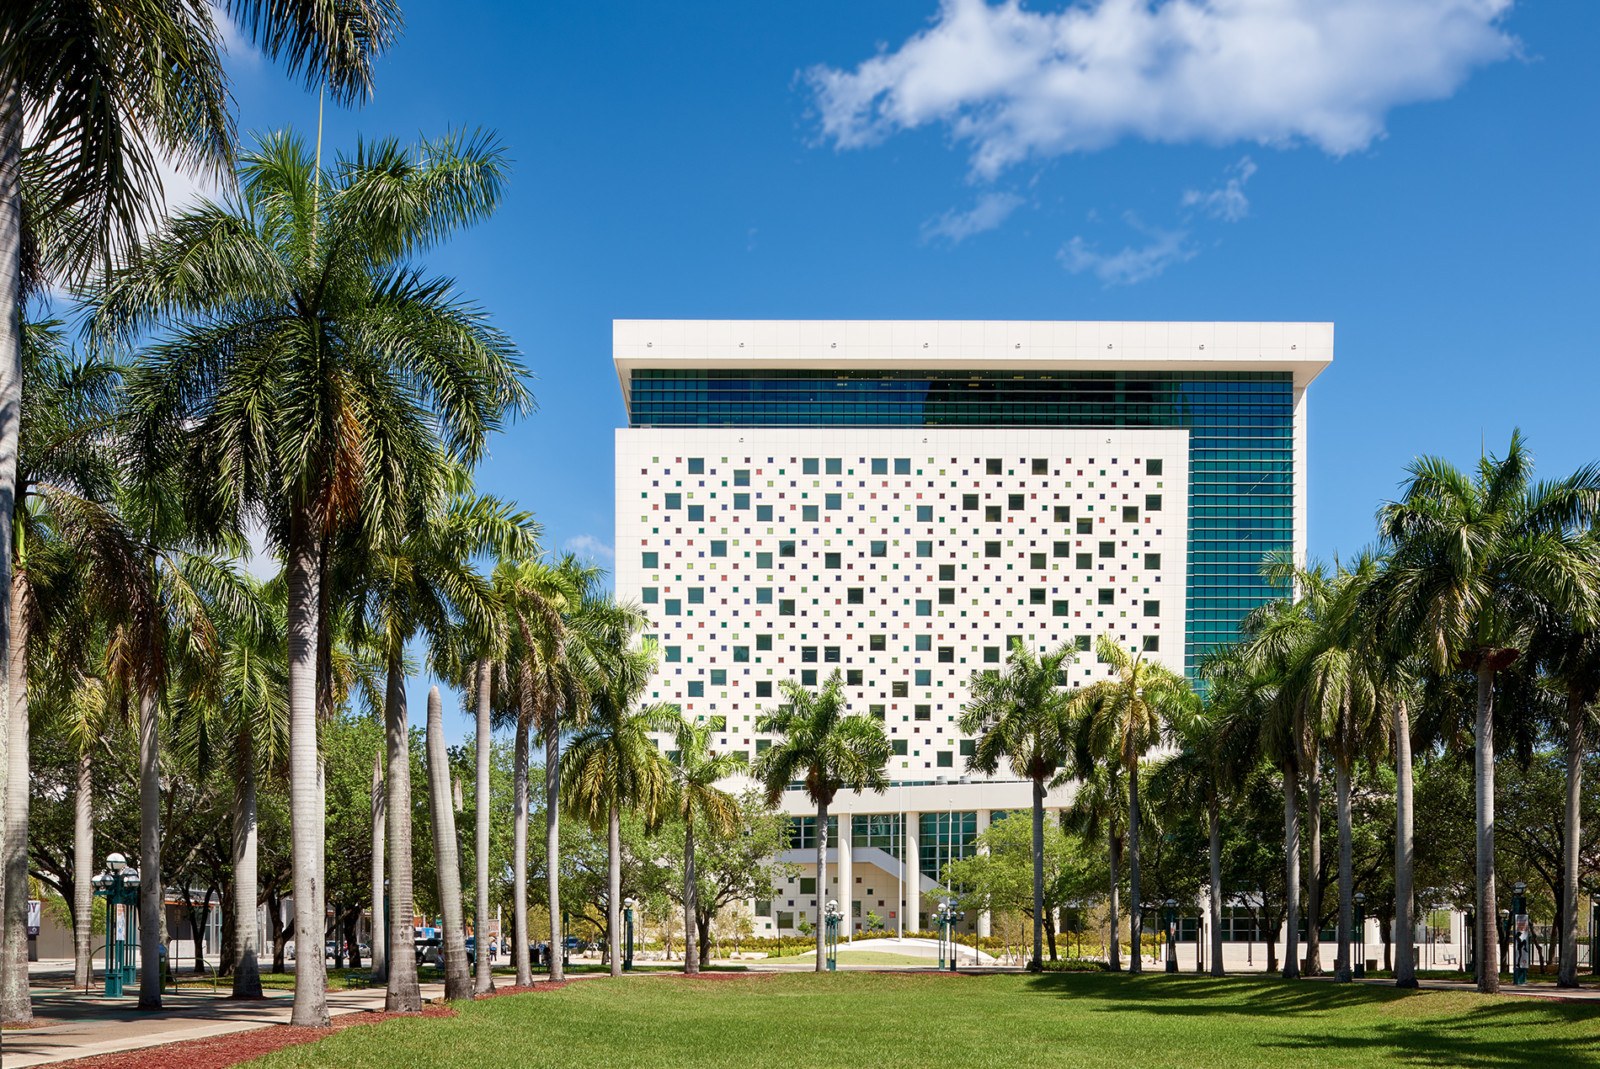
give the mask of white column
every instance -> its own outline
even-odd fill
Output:
[[[977,935],[981,938],[990,937],[992,920],[990,911],[986,910],[979,913],[977,920]],[[976,831],[979,836],[983,835],[990,826],[991,820],[991,809],[978,809],[976,813]],[[987,855],[988,850],[987,846],[979,844],[978,851],[979,855]]]
[[[838,859],[837,864],[839,891],[837,898],[844,916],[845,935],[846,941],[852,941],[855,925],[853,906],[853,847],[852,842],[853,816],[842,812],[839,817],[839,830],[837,838]]]
[[[908,811],[904,816],[905,821],[902,866],[900,922],[900,934],[915,930],[920,908],[920,864],[918,843],[920,814]]]

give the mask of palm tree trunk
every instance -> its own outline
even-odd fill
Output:
[[[28,600],[27,573],[19,569],[10,585],[9,633],[13,642],[7,667],[8,725],[7,779],[4,800],[3,887],[4,903],[3,943],[0,947],[0,1021],[8,1025],[32,1021],[27,964],[28,857],[30,786],[30,746],[26,683],[27,620],[23,607]],[[9,561],[10,553],[0,551],[0,557]]]
[[[1335,968],[1336,981],[1347,982],[1353,979],[1351,955],[1351,943],[1353,939],[1353,871],[1351,809],[1351,772],[1348,760],[1340,756],[1335,762],[1338,851],[1338,882],[1339,912],[1337,928],[1338,943]]]
[[[442,703],[438,688],[433,686],[428,694],[426,747],[436,872],[443,927],[443,943],[445,974],[445,995],[448,1000],[470,999],[473,995],[472,977],[468,969],[465,940],[459,845],[457,840],[450,772],[442,722]]]
[[[75,811],[73,905],[74,949],[74,989],[86,990],[92,981],[92,932],[94,857],[94,830],[92,810],[92,750],[85,745],[79,755],[74,804]]]
[[[1041,972],[1043,967],[1043,916],[1044,910],[1043,877],[1044,804],[1045,790],[1043,777],[1035,775],[1032,779],[1032,840],[1031,847],[1033,904],[1032,909],[1033,934],[1032,955],[1028,968],[1029,972]],[[1115,924],[1113,920],[1113,940],[1117,938]]]
[[[375,756],[372,776],[370,801],[372,826],[371,833],[371,929],[373,936],[371,955],[371,973],[373,982],[386,984],[388,974],[386,944],[389,934],[385,916],[385,876],[386,805],[384,776],[386,753],[381,749]]]
[[[475,900],[474,917],[476,972],[475,992],[481,994],[493,991],[492,962],[488,953],[487,924],[489,915],[490,776],[491,734],[492,662],[486,658],[480,660],[477,667],[476,711],[475,826]]]
[[[1111,971],[1121,971],[1120,938],[1120,888],[1121,838],[1113,830],[1110,835],[1109,852],[1110,878],[1109,913],[1109,926],[1111,935],[1108,961]]]
[[[1480,952],[1478,956],[1478,991],[1496,994],[1499,990],[1499,949],[1494,861],[1494,773],[1493,702],[1494,669],[1484,662],[1477,667],[1477,699],[1475,732],[1477,836],[1476,847],[1476,914],[1480,931]]]
[[[158,1009],[162,1007],[160,949],[163,943],[164,893],[160,862],[161,854],[159,754],[159,698],[148,685],[141,685],[139,698],[138,752],[140,785],[140,945],[141,969],[138,1004],[141,1009]]]
[[[1219,799],[1213,794],[1208,807],[1209,839],[1208,847],[1210,872],[1209,893],[1211,975],[1217,977],[1225,976],[1221,923],[1222,895],[1220,809]]]
[[[546,856],[548,899],[551,931],[549,976],[552,981],[564,980],[564,964],[565,936],[560,905],[559,779],[559,727],[551,713],[552,722],[544,733],[545,757],[545,788],[547,845]],[[518,931],[522,931],[521,914]]]
[[[1583,763],[1586,750],[1584,724],[1586,710],[1582,695],[1573,690],[1568,696],[1567,723],[1566,785],[1567,791],[1564,818],[1564,851],[1562,861],[1562,908],[1560,920],[1560,958],[1557,984],[1561,987],[1577,987],[1577,921],[1579,896],[1578,877],[1579,873]]]
[[[1299,959],[1298,930],[1300,919],[1300,853],[1298,807],[1298,769],[1291,763],[1284,768],[1284,797],[1286,892],[1287,903],[1286,914],[1285,957],[1282,976],[1286,979],[1294,979],[1300,976]]]
[[[400,648],[388,650],[385,710],[385,724],[388,796],[386,817],[389,869],[389,955],[385,1007],[388,1012],[417,1013],[422,1010],[415,948],[410,765],[410,738]]]
[[[21,647],[13,628],[18,594],[13,588],[11,551],[22,391],[21,286],[22,221],[21,156],[23,137],[21,86],[14,77],[0,87],[0,599],[0,679],[8,683],[2,696],[9,701],[13,674],[10,651]],[[0,798],[4,798],[4,817],[0,824],[0,874],[4,940],[0,950],[0,1023],[17,1024],[32,1021],[26,962],[27,868],[29,749],[26,718],[20,722],[6,710],[0,713],[0,776]]]
[[[527,867],[529,816],[528,804],[529,788],[529,730],[527,722],[519,716],[514,744],[513,779],[513,898],[514,925],[517,935],[512,952],[518,987],[532,983],[529,955],[529,934],[525,931],[528,896]]]
[[[232,998],[257,999],[263,996],[259,970],[258,875],[257,784],[251,725],[245,724],[239,734],[238,784],[235,796],[232,833],[234,942],[237,959],[232,978]]]
[[[1142,973],[1142,911],[1140,877],[1140,867],[1138,769],[1136,764],[1130,769],[1128,842],[1130,891],[1129,900],[1129,913],[1132,947],[1129,960],[1129,973],[1134,974]]]
[[[608,831],[608,870],[607,929],[610,975],[619,978],[622,973],[622,964],[620,951],[621,881],[620,807],[614,799],[609,806]]]
[[[825,903],[827,896],[827,868],[826,861],[828,804],[824,801],[818,803],[816,835],[817,867],[817,883],[815,943],[816,947],[814,969],[818,973],[825,971],[826,936],[825,927]]]
[[[296,976],[291,1025],[322,1028],[329,1024],[326,995],[326,971],[323,956],[324,916],[320,909],[324,874],[321,865],[325,814],[319,803],[318,697],[317,676],[321,569],[319,532],[307,506],[297,503],[292,514],[287,569],[287,628],[290,740],[290,793],[295,940],[297,949]]]
[[[1397,944],[1394,966],[1395,986],[1403,988],[1417,988],[1412,936],[1414,840],[1413,776],[1408,708],[1405,700],[1396,703],[1393,719],[1396,777],[1395,907],[1392,927]]]
[[[696,937],[697,918],[694,828],[692,811],[685,820],[685,881],[684,885],[685,943],[685,973],[691,975],[699,973],[699,957],[696,951]]]
[[[1319,757],[1313,752],[1307,776],[1307,802],[1306,811],[1308,859],[1305,877],[1306,893],[1306,976],[1318,976],[1322,974],[1320,951],[1320,930],[1322,905],[1321,832],[1321,770]]]

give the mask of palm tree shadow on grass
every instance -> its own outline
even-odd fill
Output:
[[[1378,1052],[1385,1061],[1413,1065],[1458,1067],[1462,1069],[1547,1069],[1551,1067],[1600,1067],[1600,1039],[1590,1036],[1526,1038],[1526,1033],[1499,1040],[1492,1038],[1506,1029],[1595,1019],[1595,1013],[1589,1007],[1525,1000],[1516,1004],[1486,1006],[1455,1016],[1415,1021],[1378,1021],[1366,1034],[1286,1038],[1263,1045],[1280,1049],[1312,1052],[1318,1058],[1338,1063],[1340,1052]]]
[[[1040,993],[1066,998],[1097,998],[1105,1001],[1105,1011],[1137,1011],[1166,1015],[1197,1016],[1231,1015],[1245,1017],[1297,1015],[1320,1015],[1350,1007],[1397,1001],[1417,993],[1387,988],[1325,984],[1306,984],[1247,978],[1216,979],[1211,977],[1160,974],[1144,978],[1125,976],[1070,975],[1046,975],[1031,982],[1029,986]]]

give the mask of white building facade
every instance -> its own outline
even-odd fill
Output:
[[[613,355],[630,419],[616,434],[616,590],[644,607],[663,656],[648,698],[678,704],[686,717],[726,716],[720,747],[758,756],[770,741],[754,729],[787,678],[813,686],[840,672],[853,710],[879,717],[891,738],[890,791],[838,798],[825,885],[817,887],[811,802],[794,790],[783,806],[794,819],[789,854],[801,874],[755,910],[757,932],[787,931],[835,897],[861,932],[873,918],[890,930],[924,930],[945,863],[968,854],[992,819],[1031,806],[1030,784],[966,771],[973,743],[957,726],[972,674],[1000,666],[1014,640],[1040,651],[1066,643],[1081,652],[1068,677],[1074,687],[1107,677],[1091,650],[1098,635],[1183,672],[1231,634],[1249,609],[1274,595],[1258,575],[1262,555],[1275,550],[1305,555],[1305,387],[1332,360],[1331,324],[1179,323],[703,321],[616,321]],[[1068,803],[1071,789],[1054,790],[1046,802],[1054,810]],[[987,935],[986,916],[968,922]]]

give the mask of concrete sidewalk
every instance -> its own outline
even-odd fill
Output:
[[[293,1002],[290,992],[272,993],[258,1001],[239,1001],[208,993],[168,992],[163,997],[164,1008],[159,1011],[138,1011],[134,999],[109,999],[66,992],[43,992],[34,990],[35,1019],[46,1022],[30,1029],[3,1032],[0,1043],[5,1069],[15,1069],[234,1033],[289,1022]],[[377,988],[328,992],[329,1013],[333,1016],[384,1009],[385,991]],[[443,983],[422,983],[423,1000],[443,998]]]

